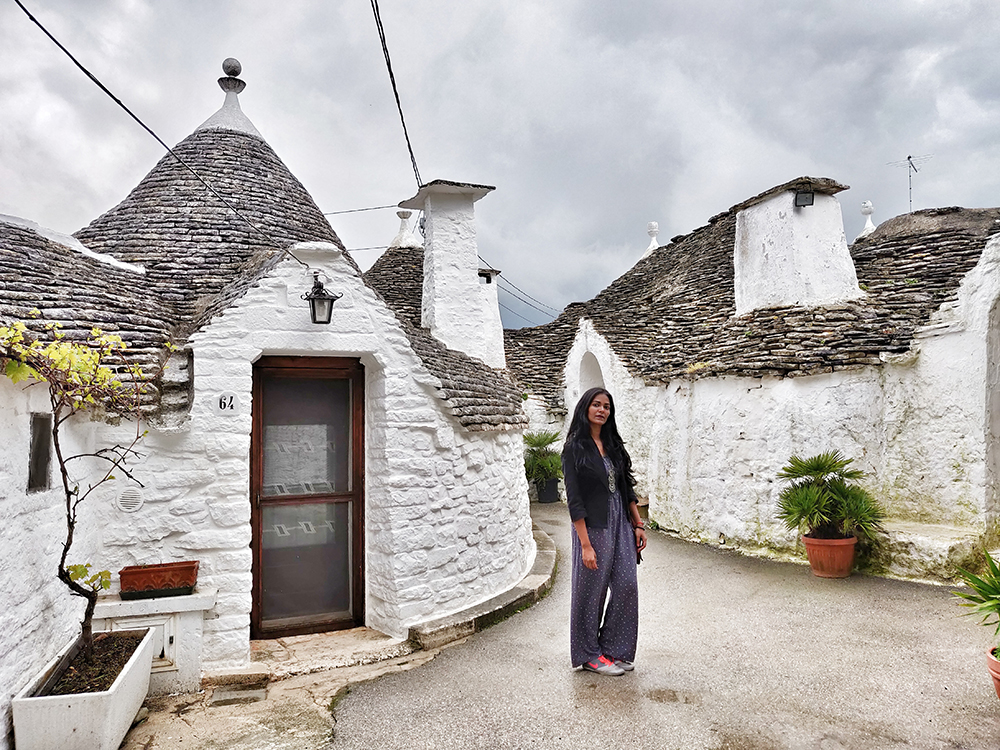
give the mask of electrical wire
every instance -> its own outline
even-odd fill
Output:
[[[547,315],[552,314],[558,315],[561,311],[556,309],[533,297],[526,292],[515,285],[502,275],[497,278],[502,282],[507,284],[534,302],[548,309],[551,313],[544,310],[539,310]],[[476,255],[483,264],[493,269],[493,265],[480,255]],[[505,289],[509,293],[513,294]],[[526,301],[522,299],[521,301]]]
[[[392,67],[383,26],[378,5],[378,0],[370,0],[384,56],[398,111],[418,188],[423,185],[408,132]]]
[[[520,288],[513,284],[510,280],[500,276],[499,278],[503,283],[507,284],[530,300],[547,309],[540,311],[544,312],[549,311],[549,314],[559,315],[561,311],[548,305],[533,297]],[[514,294],[508,290],[504,290],[512,294]]]
[[[262,229],[255,224],[228,201],[192,167],[186,162],[154,131],[77,59],[24,5],[20,0],[13,0],[36,26],[96,85],[152,137],[230,211],[271,244],[306,268],[310,267],[288,249],[283,247]],[[422,184],[405,121],[392,68],[377,0],[371,0],[372,7],[386,63],[415,176],[419,188]],[[536,299],[502,276],[498,279],[524,295],[525,299],[507,289],[503,291],[545,315],[552,314],[532,303],[537,303],[558,315],[559,311]],[[334,215],[399,207],[395,205],[327,212],[323,215]],[[349,252],[369,251],[383,248],[377,246],[349,250]],[[501,305],[512,314],[534,325],[530,320]],[[479,256],[483,263],[490,265],[485,259]]]
[[[530,307],[541,313],[547,317],[552,317],[552,314],[541,308],[533,304],[526,299],[513,292],[508,289],[498,286],[498,289],[511,296],[529,307]]]
[[[278,243],[263,230],[246,217],[219,193],[192,167],[187,163],[93,74],[33,16],[20,0],[13,0],[34,24],[94,83],[150,135],[185,168],[201,182],[220,202],[253,230],[262,236],[269,243],[291,257],[303,266],[309,268],[307,264],[297,257],[289,250]]]
[[[399,208],[399,206],[394,204],[394,205],[379,206],[366,208],[350,209],[330,212],[326,212],[322,215],[326,216],[346,214],[351,213],[369,211],[394,208]]]
[[[531,321],[518,313],[515,312],[511,309],[503,304],[498,302],[498,305],[512,315],[521,319],[533,326],[539,325],[536,323]]]

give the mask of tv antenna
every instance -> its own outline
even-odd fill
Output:
[[[913,213],[912,186],[912,176],[919,172],[918,165],[922,165],[932,158],[932,155],[912,156],[909,155],[903,160],[888,163],[888,166],[899,167],[906,167],[908,176],[909,200],[909,213]]]

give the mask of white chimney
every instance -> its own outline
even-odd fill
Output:
[[[473,203],[495,189],[491,186],[436,180],[422,186],[415,197],[399,203],[400,208],[424,210],[424,269],[421,324],[446,346],[478,358],[493,368],[505,368],[502,325],[500,321],[494,271],[486,268],[491,284],[481,283]]]
[[[734,270],[736,314],[740,315],[759,309],[789,306],[822,306],[859,298],[864,294],[858,285],[855,268],[847,246],[840,205],[834,194],[848,187],[829,179],[804,177],[768,191],[737,207]]]

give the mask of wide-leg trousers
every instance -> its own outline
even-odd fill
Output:
[[[638,631],[638,594],[635,535],[616,493],[610,500],[608,529],[587,528],[588,535],[597,557],[597,570],[587,569],[582,562],[582,548],[575,528],[572,533],[572,583],[570,629],[571,660],[574,667],[597,660],[602,654],[611,660],[634,661]]]

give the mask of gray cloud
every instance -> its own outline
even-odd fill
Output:
[[[481,254],[523,290],[555,307],[591,296],[638,260],[647,243],[646,221],[660,221],[662,241],[691,229],[746,197],[802,174],[833,177],[853,187],[841,196],[849,238],[861,230],[860,201],[873,200],[878,221],[907,210],[906,171],[885,165],[910,153],[935,155],[914,179],[914,205],[996,205],[999,147],[994,132],[1000,105],[1000,63],[990,48],[1000,31],[1000,13],[990,0],[951,2],[832,0],[807,5],[778,2],[513,1],[382,0],[382,13],[401,96],[422,176],[489,183],[499,188],[477,205]],[[170,144],[180,141],[222,104],[216,83],[224,57],[240,58],[248,88],[241,98],[244,110],[325,211],[395,203],[416,190],[369,7],[366,3],[171,2],[51,0],[32,9],[45,24]],[[120,201],[161,156],[161,149],[76,70],[11,3],[0,8],[0,210],[71,232]],[[384,245],[396,231],[395,215],[386,211],[331,217],[349,247]],[[544,316],[504,296],[503,303],[537,323]],[[356,257],[366,267],[378,252],[360,251]]]

